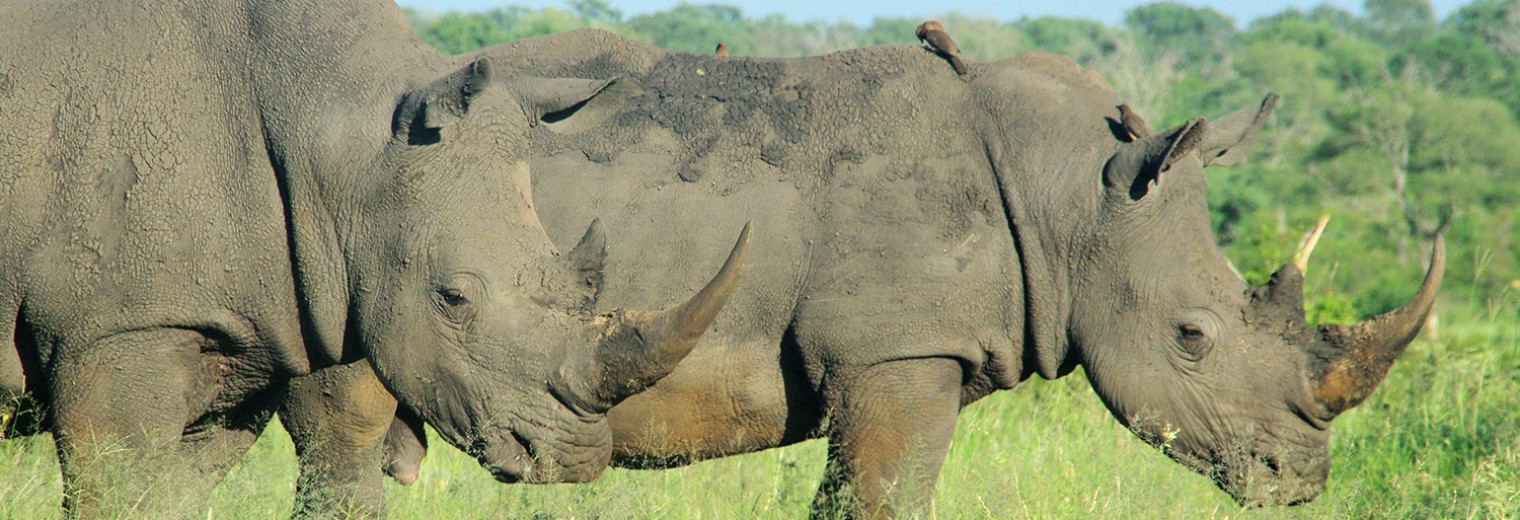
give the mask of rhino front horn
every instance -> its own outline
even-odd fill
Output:
[[[657,312],[619,310],[599,317],[593,325],[597,338],[593,355],[567,362],[561,369],[559,387],[576,404],[588,412],[603,413],[624,399],[645,389],[670,373],[695,346],[699,338],[710,326],[736,286],[747,255],[751,225],[747,223],[723,266],[705,287],[688,301]]]
[[[1419,291],[1403,306],[1353,326],[1329,325],[1321,327],[1322,337],[1340,353],[1326,361],[1316,385],[1315,396],[1332,414],[1339,414],[1361,403],[1384,378],[1395,360],[1415,337],[1431,311],[1441,284],[1444,267],[1444,241],[1441,234],[1436,233],[1430,265]]]

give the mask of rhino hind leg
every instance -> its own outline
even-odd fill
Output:
[[[927,516],[935,481],[949,447],[959,410],[963,368],[959,361],[949,358],[920,358],[888,362],[825,378],[823,393],[827,408],[829,448],[827,468],[813,505],[813,518],[912,518]]]
[[[319,370],[307,376],[292,379],[280,415],[284,427],[290,434],[295,445],[300,469],[297,484],[294,518],[366,517],[385,517],[382,460],[384,452],[383,443],[397,411],[397,402],[378,380],[366,361]]]

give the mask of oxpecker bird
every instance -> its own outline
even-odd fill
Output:
[[[1149,136],[1151,132],[1143,118],[1137,114],[1126,104],[1122,104],[1117,106],[1121,113],[1121,117],[1120,121],[1125,131],[1129,141],[1133,142]]]
[[[930,20],[924,22],[917,27],[916,33],[919,40],[927,44],[937,53],[949,60],[952,66],[958,75],[964,75],[966,71],[966,66],[959,54],[959,49],[941,23],[936,20]]]
[[[718,57],[728,57],[728,50],[723,42],[718,42],[716,48],[714,55]]]

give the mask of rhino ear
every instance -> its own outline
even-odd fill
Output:
[[[1277,95],[1269,93],[1257,107],[1251,107],[1236,111],[1211,122],[1210,129],[1198,151],[1199,158],[1204,166],[1216,165],[1229,166],[1236,164],[1248,154],[1250,147],[1279,99]]]
[[[406,94],[393,119],[393,131],[412,145],[436,144],[440,139],[439,130],[460,120],[467,114],[473,101],[492,82],[492,65],[488,58],[482,56],[463,68],[435,81],[423,88]]]
[[[540,123],[556,123],[576,114],[616,82],[616,79],[592,80],[588,79],[520,77],[508,81],[509,88],[518,100],[529,119],[530,124],[536,126]]]
[[[1130,200],[1139,200],[1149,193],[1151,184],[1159,181],[1162,174],[1169,170],[1176,161],[1195,151],[1205,139],[1209,126],[1205,119],[1197,117],[1178,127],[1124,145],[1109,161],[1104,170],[1104,183],[1108,189],[1126,194]]]

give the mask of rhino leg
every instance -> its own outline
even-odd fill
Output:
[[[816,402],[816,389],[810,384],[797,347],[789,338],[764,338],[743,344],[731,345],[716,341],[700,345],[671,374],[643,393],[635,394],[610,410],[607,418],[613,433],[613,466],[644,469],[676,467],[701,460],[783,446],[816,437],[822,411]]]
[[[382,442],[397,410],[397,402],[378,380],[366,361],[324,369],[290,381],[288,394],[280,411],[281,422],[294,440],[300,468],[293,516],[297,518],[358,517],[381,517],[385,515],[382,488]]]
[[[826,374],[823,388],[828,416],[829,453],[826,473],[813,506],[813,518],[913,518],[927,515],[935,482],[953,434],[959,409],[963,368],[957,360],[946,358],[922,358],[889,362],[831,377]]]
[[[281,380],[265,390],[242,400],[237,407],[222,413],[215,414],[187,427],[180,440],[179,451],[196,472],[209,480],[211,487],[215,487],[242,458],[258,438],[273,416],[280,403],[284,393],[284,384]]]
[[[112,336],[89,345],[60,343],[55,351],[50,394],[54,435],[63,476],[65,510],[70,517],[96,518],[117,517],[181,518],[203,515],[208,492],[220,481],[220,475],[208,475],[183,452],[180,443],[190,411],[189,400],[196,399],[205,337],[193,331],[174,329],[150,329]]]
[[[0,439],[4,439],[14,429],[11,425],[21,410],[23,401],[26,397],[26,380],[19,348],[15,348],[8,342],[2,342],[0,346]],[[7,330],[4,323],[0,323],[0,330]]]

